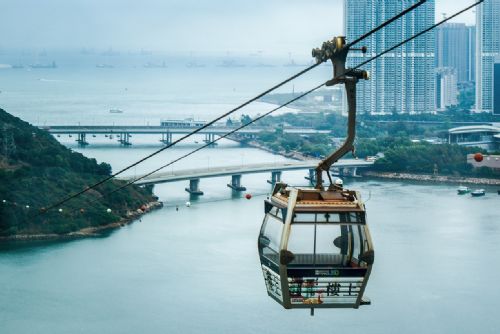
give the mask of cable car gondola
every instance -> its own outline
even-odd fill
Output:
[[[277,183],[271,197],[265,203],[265,216],[259,237],[259,253],[267,290],[269,295],[286,308],[356,308],[370,302],[362,297],[370,275],[374,257],[373,247],[366,221],[365,209],[358,192],[343,189],[329,190],[290,187],[282,183]]]
[[[359,79],[368,79],[368,73],[364,71],[345,70],[345,61],[349,50],[343,37],[338,37],[323,44],[322,48],[312,51],[318,62],[330,59],[334,67],[334,79],[330,80],[326,85],[345,84],[348,101],[348,134],[345,142],[341,147],[320,163],[316,169],[316,187],[293,187],[283,183],[276,184],[271,196],[265,202],[265,215],[258,240],[258,247],[261,265],[268,294],[285,308],[311,308],[312,315],[315,308],[357,308],[361,305],[370,304],[369,299],[363,298],[374,260],[374,250],[366,220],[366,211],[359,192],[345,189],[340,182],[333,183],[329,171],[333,164],[348,152],[353,150],[356,116],[356,84]],[[325,189],[322,180],[323,172],[327,172],[331,185]]]

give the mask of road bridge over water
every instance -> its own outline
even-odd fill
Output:
[[[70,135],[68,136],[76,135],[76,141],[82,145],[88,145],[87,136],[105,135],[112,138],[114,135],[122,145],[131,145],[131,136],[137,134],[157,134],[161,135],[160,141],[166,144],[170,144],[173,140],[173,135],[185,135],[199,128],[195,126],[178,127],[139,125],[50,125],[39,127],[54,135]],[[215,140],[215,136],[222,136],[235,129],[236,126],[214,125],[199,131],[198,134],[205,136],[205,142],[209,142]],[[290,127],[286,126],[282,128],[285,133],[294,133],[303,135],[314,134],[326,134],[331,131],[325,130],[317,130],[312,128]],[[275,131],[275,127],[249,126],[238,131],[238,134],[245,135],[250,137],[264,131]]]
[[[312,182],[315,178],[315,170],[320,160],[309,160],[307,161],[297,161],[277,163],[265,163],[231,166],[191,169],[187,169],[176,171],[156,173],[137,182],[138,185],[146,185],[189,180],[189,187],[185,189],[190,193],[196,195],[202,195],[199,185],[202,178],[210,178],[227,176],[231,176],[231,181],[227,186],[236,191],[245,191],[246,189],[242,184],[241,180],[243,174],[252,174],[270,172],[272,177],[267,181],[273,184],[281,180],[281,175],[283,171],[303,170],[309,170],[309,174],[306,178]],[[355,159],[342,159],[335,164],[333,171],[343,175],[349,174],[356,176],[357,168],[366,168],[372,166],[374,162]],[[133,177],[121,178],[127,181],[141,177],[140,175]]]

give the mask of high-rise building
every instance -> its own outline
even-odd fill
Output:
[[[427,33],[395,50],[368,64],[363,68],[370,71],[372,79],[358,84],[358,110],[365,113],[376,114],[406,113],[413,114],[435,112],[435,100],[434,96],[435,78],[435,34]],[[359,53],[351,52],[348,59],[348,66],[356,66],[368,57],[373,56],[389,48],[434,24],[435,20],[435,0],[429,0],[424,4],[363,41],[359,44],[368,46],[368,53],[364,55]],[[344,0],[344,27],[347,40],[351,41],[377,26],[414,4],[418,0]]]
[[[476,38],[475,33],[475,26],[467,26],[463,23],[445,23],[437,28],[436,33],[436,68],[448,67],[452,67],[456,69],[457,73],[458,82],[466,82],[475,81],[475,55],[476,49],[475,42]]]
[[[494,84],[493,93],[493,114],[498,115],[500,115],[500,56],[495,59],[494,67],[494,71],[493,80]]]
[[[493,112],[493,100],[494,92],[493,77],[495,57],[500,56],[500,0],[486,0],[478,6],[476,10],[476,109],[477,112]]]
[[[436,64],[437,68],[451,67],[456,69],[458,82],[467,82],[467,76],[468,37],[468,31],[467,26],[463,23],[446,23],[436,29]]]
[[[436,71],[436,104],[437,110],[442,111],[446,110],[447,107],[455,106],[458,105],[458,87],[457,83],[458,77],[456,68],[450,67],[445,67],[443,68],[438,68]]]
[[[476,80],[476,70],[475,72],[476,64],[476,26],[467,26],[467,66],[466,70],[467,76],[467,81],[472,82]]]

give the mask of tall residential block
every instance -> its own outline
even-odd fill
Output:
[[[446,108],[458,105],[458,89],[457,80],[458,76],[456,68],[452,67],[443,67],[436,70],[436,106],[438,111],[445,111]]]
[[[467,81],[472,82],[476,80],[476,69],[475,71],[476,65],[476,26],[467,26],[467,70],[466,68],[467,76]]]
[[[494,84],[493,91],[493,114],[498,115],[500,115],[500,56],[495,59],[493,74],[494,72],[493,80]]]
[[[470,39],[470,28],[463,23],[446,23],[436,29],[436,66],[439,68],[456,68],[458,82],[464,82],[471,81],[469,72],[471,71],[470,64],[470,58],[475,50],[475,46]],[[469,48],[473,46],[472,50]]]
[[[476,109],[477,112],[493,112],[494,94],[494,68],[495,58],[500,56],[500,0],[486,0],[476,8]]]
[[[358,84],[358,110],[365,113],[376,114],[408,113],[414,114],[435,112],[435,34],[427,33],[395,50],[368,64],[363,68],[370,71],[372,79]],[[348,59],[348,65],[352,67],[373,56],[389,48],[434,24],[435,20],[435,0],[429,0],[418,8],[358,44],[368,46],[368,53],[364,55],[360,53],[351,52]],[[384,22],[418,1],[414,0],[344,0],[344,27],[347,40],[351,41]]]

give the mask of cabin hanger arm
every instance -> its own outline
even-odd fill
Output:
[[[326,83],[326,86],[333,86],[339,84],[345,84],[348,106],[348,123],[347,136],[345,142],[335,151],[318,164],[316,168],[316,189],[322,189],[323,177],[323,170],[328,173],[333,164],[354,148],[353,144],[355,139],[356,117],[356,84],[361,79],[368,80],[369,76],[368,72],[363,70],[358,70],[346,69],[346,61],[349,50],[359,50],[365,53],[366,47],[359,49],[353,49],[346,45],[345,37],[334,37],[331,41],[324,42],[321,49],[313,49],[312,53],[318,63],[330,60],[333,66],[333,71],[334,77]]]

